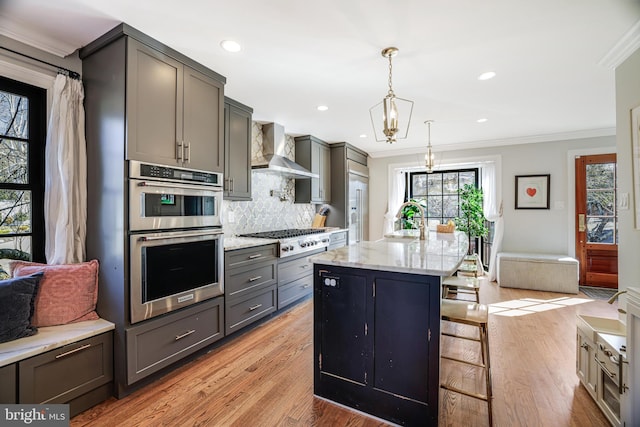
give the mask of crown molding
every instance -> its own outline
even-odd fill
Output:
[[[433,151],[437,153],[439,152],[498,147],[515,145],[579,139],[616,135],[616,127],[604,128],[576,131],[540,135],[536,135],[512,138],[491,140],[474,141],[437,145],[433,145]],[[393,157],[407,155],[424,154],[426,150],[425,147],[417,147],[390,151],[389,150],[383,151],[368,152],[369,156],[373,158]]]
[[[611,69],[615,69],[621,64],[634,52],[640,47],[640,21],[637,21],[628,32],[624,34],[604,56],[598,61],[598,65]]]
[[[64,58],[76,51],[76,47],[70,44],[52,38],[48,36],[43,35],[29,26],[18,22],[15,20],[4,20],[0,21],[0,34],[17,41],[41,50],[59,57]]]

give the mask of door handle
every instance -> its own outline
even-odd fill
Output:
[[[585,225],[586,219],[586,215],[584,214],[579,214],[578,217],[578,231],[581,232],[585,232],[586,230],[586,223]]]

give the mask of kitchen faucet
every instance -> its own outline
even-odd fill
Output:
[[[607,301],[609,304],[613,304],[613,303],[619,296],[620,295],[627,292],[627,290],[622,290],[617,292]],[[624,309],[618,308],[618,312],[622,314],[626,314],[626,312]]]
[[[396,213],[396,218],[400,219],[402,217],[402,213],[403,209],[407,206],[412,205],[417,207],[420,213],[421,217],[421,221],[419,226],[420,234],[419,240],[425,240],[425,215],[423,207],[418,203],[413,201],[409,201],[402,204],[399,209],[397,215]]]

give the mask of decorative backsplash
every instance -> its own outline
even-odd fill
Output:
[[[295,180],[262,170],[252,170],[252,201],[230,201],[224,200],[222,204],[224,231],[227,236],[235,236],[239,234],[294,228],[310,228],[315,214],[315,207],[309,203],[295,204]],[[252,128],[252,158],[262,158],[262,125],[254,122]],[[292,137],[286,134],[286,157],[295,161],[295,143]],[[234,221],[230,222],[230,215]]]

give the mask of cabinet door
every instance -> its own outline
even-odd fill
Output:
[[[366,315],[367,299],[367,276],[347,273],[334,274],[330,273],[321,274],[315,292],[320,294],[319,303],[320,353],[319,357],[320,373],[347,379],[365,386],[367,379],[366,369],[371,348],[368,343]]]
[[[181,166],[181,152],[177,143],[182,141],[183,115],[182,107],[183,91],[183,64],[130,38],[128,44],[127,95],[126,99],[127,121],[127,158],[130,159],[155,163]]]
[[[320,199],[319,201],[327,203],[331,201],[331,174],[330,149],[328,146],[320,145],[319,152],[320,163],[319,167],[319,183]]]
[[[252,114],[248,112],[229,104],[225,104],[225,189],[224,198],[231,200],[251,200],[251,144]]]
[[[17,388],[16,377],[16,364],[15,363],[0,368],[0,404],[13,404],[17,403],[17,397],[16,392]]]
[[[576,362],[576,372],[580,380],[592,397],[596,400],[596,386],[598,378],[598,373],[599,369],[595,361],[594,355],[595,349],[595,344],[578,330],[577,335]]]
[[[185,150],[184,157],[184,166],[195,169],[214,172],[223,172],[224,166],[224,142],[223,137],[224,127],[223,123],[224,117],[224,101],[223,84],[197,71],[186,66],[184,67],[183,130],[183,138]]]

